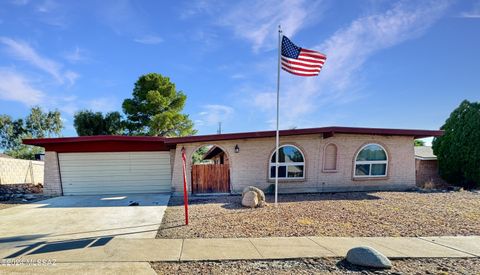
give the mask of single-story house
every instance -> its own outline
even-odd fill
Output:
[[[437,157],[434,153],[431,146],[414,146],[415,157],[416,177],[416,182],[417,186],[422,187],[426,187],[428,184],[430,188],[437,187],[444,187],[449,185],[439,176]]]
[[[274,183],[275,131],[237,133],[175,137],[111,136],[92,136],[57,138],[25,139],[24,144],[45,147],[45,177],[44,192],[53,195],[115,194],[136,193],[169,192],[180,195],[183,191],[183,168],[181,150],[185,149],[187,160],[186,166],[189,191],[193,193],[210,192],[219,192],[240,193],[244,187],[253,185],[266,190]],[[415,187],[415,176],[414,139],[442,135],[443,131],[371,128],[333,127],[284,130],[280,131],[279,172],[279,193],[391,190],[403,190]],[[192,155],[199,147],[209,145],[222,150],[229,165],[219,164],[227,168],[228,173],[220,169],[204,169],[209,173],[223,173],[222,175],[212,174],[192,175]],[[198,188],[199,176],[205,179],[202,184],[213,184],[207,188]]]

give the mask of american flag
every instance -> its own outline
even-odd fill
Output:
[[[292,74],[300,76],[314,76],[318,75],[323,66],[327,56],[323,54],[316,51],[305,49],[297,46],[293,43],[285,36],[282,37],[281,57],[281,61],[282,69]]]

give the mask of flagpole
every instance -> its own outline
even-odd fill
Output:
[[[279,24],[278,29],[278,35],[279,39],[278,44],[278,57],[277,80],[277,89],[276,102],[277,106],[276,113],[276,134],[275,165],[275,207],[277,207],[278,203],[278,183],[279,149],[279,103],[280,99],[279,95],[280,87],[280,76],[281,52],[282,32],[281,27]]]

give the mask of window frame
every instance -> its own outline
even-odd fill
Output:
[[[280,146],[279,145],[279,150],[284,147],[288,147],[289,146],[293,147],[298,150],[301,154],[303,159],[303,162],[279,162],[278,168],[279,166],[279,168],[283,166],[286,167],[286,177],[278,177],[279,180],[304,180],[305,178],[306,168],[305,170],[306,165],[305,156],[303,152],[299,147],[292,144],[285,144]],[[303,176],[301,177],[288,177],[288,167],[290,166],[303,166]],[[273,155],[275,154],[276,150],[274,149],[270,156],[268,160],[269,163],[268,168],[268,179],[271,180],[275,180],[275,177],[272,177],[271,168],[275,166],[275,162],[272,162]]]
[[[357,151],[357,152],[354,159],[353,176],[355,178],[384,178],[388,176],[389,157],[388,154],[387,150],[381,144],[375,143],[369,143],[364,145]],[[357,161],[358,155],[367,147],[371,145],[375,145],[378,146],[384,151],[386,156],[386,160],[364,161]],[[373,164],[385,164],[385,174],[381,175],[371,175],[372,169],[371,169]],[[369,175],[357,175],[356,173],[357,169],[356,166],[359,165],[369,165]]]

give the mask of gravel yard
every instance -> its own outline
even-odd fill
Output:
[[[310,259],[263,261],[228,261],[216,262],[212,261],[202,262],[157,262],[151,263],[153,269],[159,274],[273,274],[358,274],[446,274],[480,274],[480,261],[477,259],[463,259],[439,258],[417,259],[392,260],[393,268],[389,270],[371,270],[351,265],[347,262],[339,258],[321,258],[319,259]]]
[[[241,196],[228,196],[203,198],[195,197],[190,198],[190,226],[184,226],[184,217],[183,198],[172,196],[156,238],[217,238],[240,237],[297,236],[432,236],[455,235],[480,235],[480,194],[466,191],[462,192],[433,192],[429,193],[415,192],[396,192],[350,193],[283,195],[279,196],[279,207],[275,208],[272,203],[273,197],[267,196],[269,206],[263,208],[249,209],[241,207]]]

